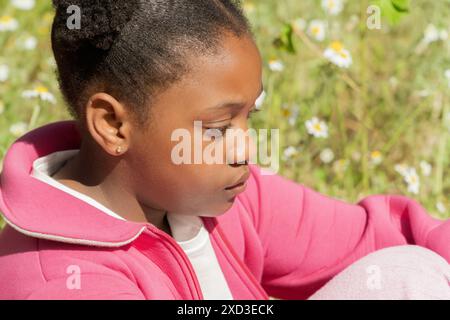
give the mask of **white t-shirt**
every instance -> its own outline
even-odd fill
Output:
[[[172,233],[172,237],[181,247],[188,257],[196,273],[205,300],[232,300],[233,298],[210,241],[209,234],[200,218],[196,216],[184,216],[168,213],[167,217]],[[56,152],[35,160],[33,166],[32,176],[69,194],[93,206],[107,214],[118,219],[125,220],[124,218],[115,213],[92,198],[66,186],[53,178],[52,175],[69,159],[76,155],[80,151],[77,149]]]

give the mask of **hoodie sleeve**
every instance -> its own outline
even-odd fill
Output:
[[[265,255],[262,279],[262,285],[270,296],[287,299],[305,299],[347,266],[371,252],[390,246],[413,244],[429,248],[450,261],[450,220],[443,221],[432,218],[420,204],[413,199],[400,195],[373,195],[365,197],[355,204],[349,203],[329,197],[278,175],[265,175],[260,167],[250,164],[251,175],[241,201],[251,216]]]
[[[83,274],[83,280],[78,287],[67,283],[68,277],[53,279],[48,281],[35,290],[26,297],[26,300],[144,300],[145,298],[141,291],[131,282],[120,278],[102,274]]]

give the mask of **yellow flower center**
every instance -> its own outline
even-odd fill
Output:
[[[13,19],[9,16],[4,16],[0,17],[0,23],[4,23],[5,24],[11,22]]]
[[[320,32],[320,28],[317,26],[313,27],[312,26],[311,32],[315,35],[319,34]]]
[[[329,9],[333,9],[335,6],[335,2],[331,0],[330,2],[329,0],[327,5]]]
[[[284,117],[288,117],[292,114],[291,113],[289,109],[284,109],[283,108],[282,113]]]
[[[320,131],[322,130],[321,124],[319,123],[315,123],[317,124],[313,124],[315,125],[313,126],[315,130]]]
[[[381,157],[381,153],[378,151],[374,151],[371,153],[371,157],[373,158],[377,158]]]
[[[343,49],[344,48],[341,42],[339,41],[334,41],[330,44],[330,48],[337,52],[341,52]]]
[[[47,93],[48,91],[49,90],[45,87],[43,86],[39,86],[35,88],[35,91],[38,93]]]

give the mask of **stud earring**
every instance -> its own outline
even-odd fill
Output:
[[[119,154],[123,153],[122,152],[122,147],[120,146],[119,145],[116,149],[116,153]]]

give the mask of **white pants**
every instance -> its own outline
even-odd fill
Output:
[[[308,299],[313,300],[345,300],[349,299],[362,300],[424,299],[428,300],[437,299],[450,300],[450,266],[444,258],[434,252],[423,247],[411,245],[406,245],[385,248],[371,253],[352,264],[338,274]]]

